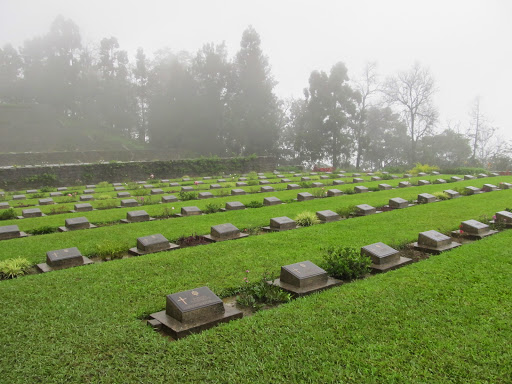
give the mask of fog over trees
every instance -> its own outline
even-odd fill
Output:
[[[77,24],[59,15],[44,35],[28,40],[20,47],[6,45],[0,49],[0,122],[5,131],[0,144],[0,152],[108,149],[134,149],[153,148],[174,151],[180,156],[278,155],[282,164],[324,164],[338,167],[377,168],[408,165],[419,162],[442,166],[482,166],[502,170],[511,166],[511,144],[500,139],[499,132],[482,110],[478,98],[470,110],[471,124],[465,127],[456,122],[442,122],[433,99],[438,87],[429,70],[419,63],[387,77],[379,74],[377,63],[368,63],[365,69],[349,68],[341,61],[333,64],[329,72],[314,70],[304,82],[303,97],[280,100],[273,91],[278,80],[272,76],[271,64],[262,49],[259,33],[250,26],[242,33],[239,50],[230,56],[225,45],[206,42],[196,53],[165,49],[148,53],[141,46],[132,58],[115,37],[105,37],[95,44],[84,45]]]

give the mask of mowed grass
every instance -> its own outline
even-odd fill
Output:
[[[218,292],[222,289],[240,285],[246,269],[250,270],[250,279],[256,279],[265,271],[278,272],[281,265],[304,260],[321,261],[323,247],[336,244],[359,247],[378,241],[389,244],[415,241],[418,232],[431,229],[445,231],[457,227],[460,221],[503,210],[510,202],[510,193],[503,191],[464,198],[366,217],[291,231],[99,264],[0,282],[3,315],[0,319],[0,376],[5,383],[119,382],[213,382],[225,383],[256,382],[335,382],[414,383],[452,382],[469,383],[507,383],[511,378],[512,298],[512,262],[509,251],[512,238],[511,230],[389,273],[348,284],[216,328],[177,342],[170,342],[147,327],[140,319],[165,307],[165,294],[207,285]]]
[[[221,212],[214,214],[162,220],[150,222],[123,224],[86,230],[81,230],[64,233],[56,233],[2,241],[0,249],[0,260],[19,256],[27,259],[34,264],[45,261],[47,251],[77,246],[84,256],[96,256],[97,245],[107,241],[112,242],[127,250],[136,245],[136,239],[140,237],[160,233],[172,242],[181,237],[196,234],[202,235],[210,233],[211,226],[226,223],[231,223],[240,229],[267,226],[273,217],[287,216],[293,218],[299,213],[305,211],[314,212],[327,209],[334,210],[365,203],[375,206],[381,206],[387,204],[390,198],[397,197],[408,199],[416,198],[418,193],[441,191],[446,188],[441,185],[429,185],[402,189],[318,199],[313,200],[240,211]],[[25,220],[29,220],[35,228],[45,225],[55,227],[64,225],[64,220],[51,217],[18,220],[5,223],[19,225],[21,230],[31,230],[30,226],[23,226]],[[110,212],[117,220],[126,217],[126,211],[144,209],[152,216],[164,208],[152,206],[117,209]],[[104,220],[110,221],[114,219],[108,212],[92,212],[70,215],[66,217],[86,216],[91,223],[100,223],[102,214]],[[284,199],[296,196],[297,191],[284,191],[286,192],[261,194],[258,199],[274,195]],[[511,189],[487,193],[495,196],[494,200],[501,201],[512,195]],[[203,201],[174,203],[177,211],[182,206],[196,205],[203,209],[208,202]],[[248,196],[239,196],[243,203]],[[446,200],[435,204],[447,204]],[[232,197],[223,199],[231,202]],[[472,195],[461,199],[474,198]],[[415,215],[413,210],[409,215]],[[413,207],[407,210],[417,209]],[[463,187],[465,182],[461,182]]]

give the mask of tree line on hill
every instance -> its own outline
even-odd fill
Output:
[[[509,168],[512,163],[510,143],[499,139],[495,129],[481,112],[478,98],[471,110],[470,125],[449,124],[441,129],[433,97],[437,89],[429,70],[419,64],[381,80],[374,63],[369,63],[357,79],[349,79],[347,67],[341,62],[334,64],[329,72],[315,70],[311,73],[302,97],[282,100],[277,97],[274,90],[277,83],[273,77],[268,59],[262,51],[260,37],[251,26],[243,32],[239,49],[233,57],[229,57],[225,44],[207,43],[195,53],[158,50],[151,59],[140,47],[132,61],[115,37],[104,38],[95,46],[84,45],[77,24],[59,15],[46,34],[26,41],[19,49],[8,44],[0,49],[0,106],[35,105],[49,107],[59,118],[59,124],[70,127],[77,122],[138,143],[143,147],[178,149],[189,156],[278,155],[282,164],[327,164],[337,167],[377,168],[408,165],[418,162],[441,166],[482,166],[497,169]],[[45,136],[45,126],[33,135]],[[10,121],[11,126],[16,126],[16,121]]]

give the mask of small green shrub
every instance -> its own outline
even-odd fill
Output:
[[[197,192],[190,191],[192,192],[183,191],[180,191],[179,194],[179,199],[183,201],[185,201],[197,199],[198,194],[197,193]]]
[[[326,193],[324,188],[318,188],[320,189],[315,189],[310,192],[315,198],[322,198],[326,196]]]
[[[446,200],[450,199],[450,197],[447,193],[443,192],[435,192],[431,194],[436,197],[436,199],[442,200]]]
[[[312,187],[312,183],[307,181],[301,181],[299,184],[301,188],[310,188]]]
[[[350,205],[350,206],[339,208],[335,210],[336,213],[342,217],[347,218],[353,215],[357,212],[357,209],[355,205]]]
[[[203,212],[207,214],[219,212],[221,209],[222,205],[219,203],[208,203],[203,210]]]
[[[408,173],[410,173],[416,175],[421,172],[427,173],[429,174],[433,172],[434,171],[439,171],[439,167],[435,166],[431,166],[427,164],[416,163],[415,167],[408,171]]]
[[[111,196],[107,194],[103,194],[98,196],[97,195],[96,200],[105,200],[112,199],[112,196]]]
[[[259,201],[254,200],[250,202],[246,204],[245,203],[246,208],[259,208],[263,207],[263,203]]]
[[[33,199],[37,199],[46,197],[44,193],[35,193],[28,196],[30,197],[27,198]]]
[[[35,235],[40,235],[53,233],[57,232],[57,229],[49,226],[44,226],[36,228],[26,231],[29,233]]]
[[[67,210],[66,206],[52,206],[50,209],[50,210],[49,214],[53,215],[54,214],[61,214],[66,212]]]
[[[96,245],[96,255],[103,260],[107,260],[108,259],[112,260],[116,259],[121,258],[126,251],[124,246],[122,244],[114,242],[110,240],[106,240]]]
[[[371,260],[367,255],[362,255],[358,249],[350,247],[328,247],[326,251],[323,262],[321,263],[321,267],[326,270],[329,275],[336,278],[346,280],[352,280],[361,277],[369,272],[369,267],[371,264]]]
[[[15,258],[11,259],[7,259],[0,262],[0,278],[5,279],[11,279],[25,274],[27,269],[30,267],[30,263],[28,260],[21,258]]]
[[[249,186],[255,186],[259,185],[259,181],[257,180],[249,180],[246,182],[248,185]]]
[[[15,210],[12,208],[8,208],[10,209],[1,210],[0,213],[0,220],[8,220],[15,219],[17,216]]]
[[[291,295],[275,285],[267,283],[274,281],[275,276],[266,272],[263,275],[261,279],[253,283],[250,282],[247,275],[250,271],[246,270],[246,277],[243,279],[244,283],[238,291],[237,302],[238,305],[248,307],[253,311],[257,311],[263,308],[264,304],[274,304],[287,302],[291,300]]]
[[[97,184],[97,188],[106,188],[110,186],[110,183],[109,183],[105,181],[104,181],[102,182],[101,182]]]
[[[111,209],[117,207],[118,203],[117,200],[113,199],[108,199],[110,200],[106,200],[98,202],[97,207],[99,209]]]
[[[297,225],[304,227],[313,226],[311,225],[319,224],[320,222],[315,213],[307,211],[305,211],[298,214],[295,219]]]
[[[44,186],[40,188],[40,192],[55,192],[57,188],[48,186]]]
[[[130,193],[134,196],[145,196],[150,194],[150,190],[148,189],[138,188],[140,189],[135,189]]]

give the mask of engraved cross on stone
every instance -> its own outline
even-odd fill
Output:
[[[295,271],[299,274],[300,274],[300,270],[296,268],[294,268],[293,271]]]
[[[178,301],[180,301],[184,303],[186,306],[187,304],[187,303],[184,298],[181,297],[180,296]]]

